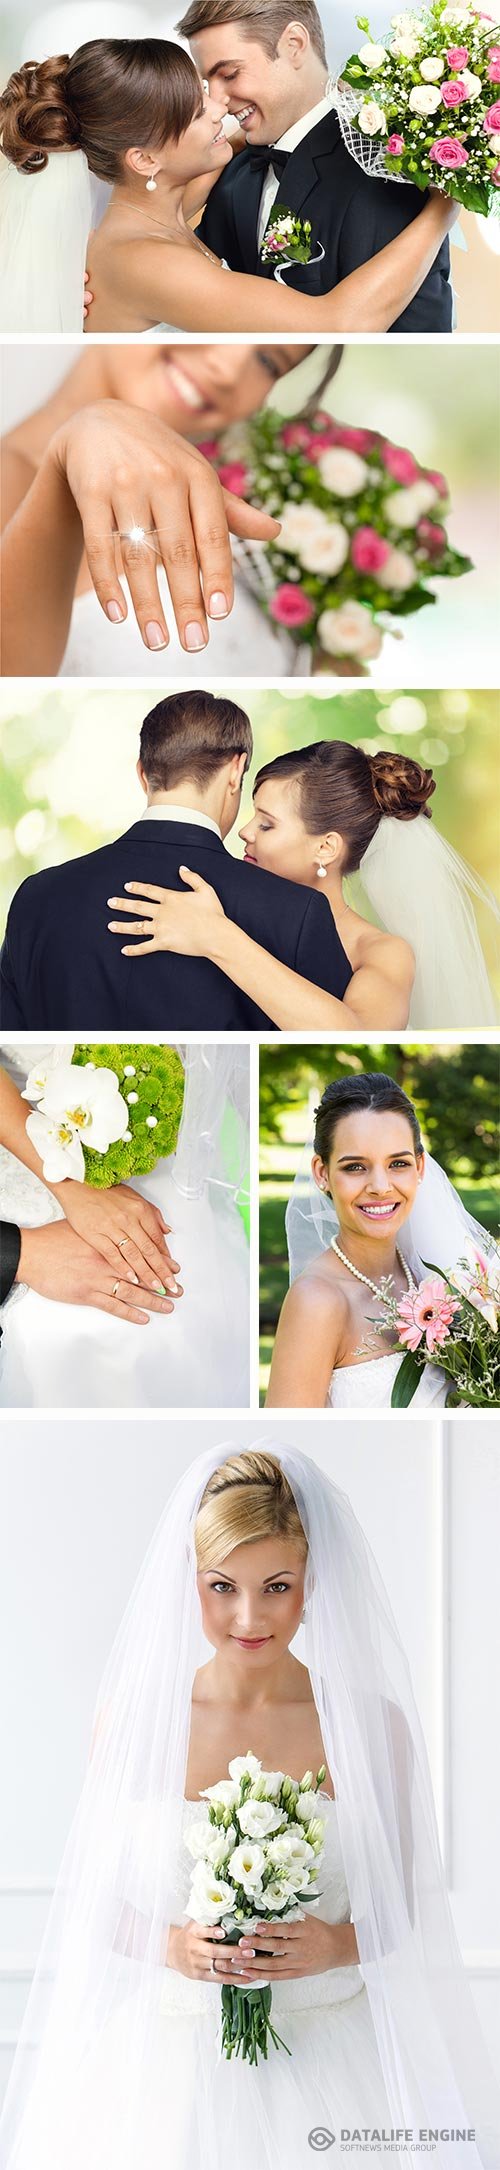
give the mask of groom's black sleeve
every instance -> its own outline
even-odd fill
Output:
[[[13,1284],[18,1267],[21,1249],[21,1236],[19,1228],[13,1223],[1,1220],[0,1225],[0,1307],[5,1303]]]
[[[342,279],[369,261],[419,215],[427,198],[409,186],[394,186],[371,179],[369,185],[364,177],[350,196],[340,231],[338,258],[338,280]],[[391,332],[420,332],[443,333],[452,331],[453,298],[449,272],[450,263],[449,244],[447,238],[439,250],[434,263],[410,304],[390,327]]]
[[[10,931],[10,914],[0,955],[0,1024],[4,1027],[16,1027],[24,1030],[28,1022],[24,1013],[20,993],[18,989],[11,950]]]
[[[341,1000],[352,976],[351,969],[339,937],[330,907],[326,899],[311,892],[304,914],[299,931],[293,963],[293,969],[321,989]]]

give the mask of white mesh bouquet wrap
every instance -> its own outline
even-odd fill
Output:
[[[387,182],[389,179],[409,185],[410,177],[400,172],[390,173],[380,139],[363,133],[357,124],[357,118],[363,95],[354,91],[339,75],[334,84],[336,109],[344,142],[350,154],[357,164],[368,177]]]

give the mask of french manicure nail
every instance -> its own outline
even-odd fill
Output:
[[[191,622],[186,625],[184,635],[185,643],[187,650],[191,652],[198,651],[206,646],[206,638],[202,627],[199,623]]]
[[[127,1280],[135,1285],[139,1285],[139,1278],[133,1271],[129,1270],[126,1276]]]
[[[151,650],[156,650],[161,649],[167,646],[167,639],[160,625],[155,622],[149,622],[145,627],[145,636],[147,644]]]
[[[228,613],[228,606],[226,597],[221,591],[216,591],[210,598],[208,605],[208,609],[209,615],[216,619],[224,618]]]
[[[122,622],[125,614],[123,608],[117,601],[111,600],[106,606],[106,613],[109,619],[114,623]]]

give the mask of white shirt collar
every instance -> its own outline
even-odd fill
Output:
[[[325,115],[335,107],[335,92],[327,87],[324,97],[309,112],[287,130],[277,141],[274,147],[280,149],[291,152],[297,147],[312,129],[316,127]]]
[[[220,828],[212,818],[202,812],[174,802],[158,803],[147,806],[141,818],[143,820],[152,819],[168,821],[182,822],[208,829],[216,834],[222,842],[222,837]]]

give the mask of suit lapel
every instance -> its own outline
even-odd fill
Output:
[[[236,173],[235,178],[239,185],[235,190],[234,215],[239,248],[245,271],[250,274],[256,274],[259,268],[258,230],[263,178],[260,172],[252,172],[249,153],[244,152],[238,156],[237,167],[242,167]]]
[[[320,242],[327,249],[328,234],[332,224],[332,183],[334,179],[334,160],[342,142],[337,115],[332,111],[309,133],[291,154],[281,182],[277,198],[294,216],[311,218],[311,243],[313,256]],[[273,264],[263,267],[267,276],[273,277]],[[274,205],[269,213],[272,221]],[[316,192],[317,203],[312,202]]]

